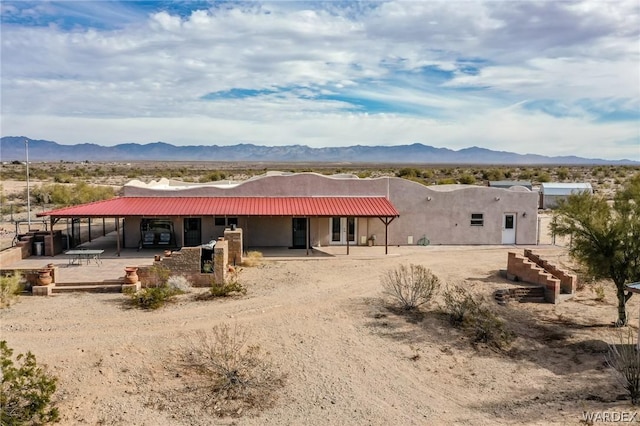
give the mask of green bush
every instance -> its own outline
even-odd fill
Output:
[[[128,294],[133,305],[143,309],[152,310],[158,309],[167,303],[174,300],[175,296],[183,292],[175,288],[173,288],[166,284],[158,286],[144,288],[137,292]]]
[[[504,321],[493,312],[489,308],[485,306],[483,298],[474,298],[468,291],[461,287],[458,287],[453,290],[448,290],[444,294],[445,311],[449,318],[450,323],[454,326],[462,329],[469,333],[475,343],[485,343],[493,347],[501,348],[512,342],[514,335],[505,328]]]
[[[569,176],[569,169],[565,167],[561,167],[563,168],[558,169],[557,174],[557,178],[561,181],[567,180]]]
[[[145,281],[146,287],[137,292],[128,293],[132,304],[137,307],[144,309],[153,310],[157,309],[174,300],[176,296],[183,293],[181,289],[169,284],[169,280],[171,272],[170,269],[163,265],[154,265],[149,268],[148,278]]]
[[[458,180],[460,184],[475,184],[476,180],[475,176],[472,175],[467,173],[465,173],[461,175]]]
[[[16,362],[22,363],[15,366],[12,358],[13,350],[9,348],[7,342],[3,340],[0,344],[0,362],[2,366],[2,382],[0,396],[0,425],[38,425],[57,421],[59,417],[59,412],[51,398],[56,390],[57,378],[49,374],[44,368],[37,365],[36,357],[30,352],[16,356]]]
[[[542,183],[549,182],[551,181],[551,177],[549,173],[547,172],[542,172],[538,175],[537,180],[538,182]]]
[[[234,293],[242,294],[246,294],[246,288],[241,284],[237,281],[233,280],[225,283],[219,283],[213,282],[210,288],[210,295],[213,297],[226,297]]]
[[[213,182],[226,179],[227,175],[223,172],[215,171],[214,172],[210,172],[200,178],[200,182],[204,183],[205,182]]]
[[[401,265],[383,275],[381,279],[385,294],[393,298],[405,310],[413,310],[429,302],[438,289],[440,284],[438,277],[433,274],[430,270],[421,265],[410,264],[409,266]]]
[[[495,169],[485,170],[482,173],[482,177],[484,180],[493,181],[497,181],[504,180],[505,176],[502,170],[494,168]]]
[[[90,185],[85,182],[79,182],[73,185],[54,184],[39,186],[35,187],[31,192],[32,199],[38,204],[44,203],[48,204],[51,203],[64,206],[76,205],[113,198],[115,196],[115,192],[113,188],[108,186],[98,186]],[[26,191],[24,197],[26,198]]]
[[[441,178],[443,179],[439,179],[437,183],[439,185],[455,184],[457,183],[456,179],[452,178]]]
[[[12,275],[0,276],[0,307],[7,307],[11,305],[16,298],[19,293],[23,291],[22,279],[22,275],[15,271]]]

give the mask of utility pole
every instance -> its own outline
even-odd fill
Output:
[[[27,195],[27,199],[28,221],[28,229],[30,232],[31,228],[31,221],[30,198],[30,191],[29,168],[29,158],[28,139],[25,139],[26,157],[26,161]]]

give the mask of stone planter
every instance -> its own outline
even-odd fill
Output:
[[[125,267],[125,272],[124,283],[127,284],[134,284],[138,282],[139,278],[137,274],[138,267],[135,267],[131,266],[129,267]]]
[[[42,269],[38,271],[38,277],[37,281],[38,285],[43,286],[44,286],[48,285],[52,283],[51,269]]]

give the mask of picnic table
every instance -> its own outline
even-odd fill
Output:
[[[95,261],[96,264],[101,265],[101,256],[104,252],[104,250],[79,249],[77,250],[69,250],[64,252],[65,255],[69,256],[69,265],[74,264],[80,264],[85,259],[87,266],[91,261]]]

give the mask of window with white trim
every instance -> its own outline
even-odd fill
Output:
[[[483,213],[472,213],[471,216],[471,220],[470,225],[473,226],[483,226],[484,222]]]

